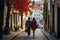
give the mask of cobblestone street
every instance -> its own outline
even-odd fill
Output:
[[[26,32],[23,32],[15,37],[13,40],[47,40],[47,39],[41,31],[41,29],[37,29],[35,33],[35,38],[33,38],[32,32],[31,30],[31,34],[30,37],[28,37]]]

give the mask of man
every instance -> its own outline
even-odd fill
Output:
[[[28,17],[28,20],[27,20],[25,25],[27,33],[28,33],[28,36],[30,36],[30,27],[32,26],[32,22],[30,21],[30,17]]]

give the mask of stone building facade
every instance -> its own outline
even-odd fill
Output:
[[[47,1],[48,3],[48,25],[47,23],[48,27],[49,28],[47,28],[51,36],[52,35],[54,34],[54,36],[60,38],[60,17],[59,19],[60,15],[60,0],[49,0]]]

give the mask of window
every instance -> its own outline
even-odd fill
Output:
[[[37,19],[38,21],[38,18]]]
[[[39,16],[40,16],[40,15],[39,14]]]

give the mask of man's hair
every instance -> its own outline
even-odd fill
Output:
[[[30,19],[30,17],[27,18]]]

